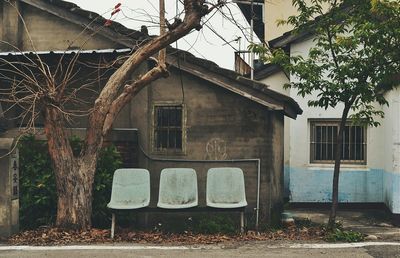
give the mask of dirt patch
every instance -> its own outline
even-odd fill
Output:
[[[7,239],[3,239],[3,244],[16,245],[58,245],[81,244],[121,243],[159,244],[184,244],[188,245],[199,244],[231,243],[238,242],[276,240],[321,240],[325,238],[326,234],[325,230],[320,227],[308,227],[298,228],[294,227],[280,230],[262,232],[258,234],[252,230],[244,234],[236,234],[232,235],[220,234],[206,235],[208,234],[197,234],[189,232],[185,232],[180,234],[174,234],[158,232],[133,231],[125,229],[117,231],[114,239],[110,239],[110,230],[98,229],[93,229],[86,231],[73,231],[56,228],[46,227],[22,232]]]

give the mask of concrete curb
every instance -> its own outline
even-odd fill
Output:
[[[356,243],[339,243],[309,244],[300,244],[290,245],[289,248],[308,249],[325,249],[346,248],[359,248],[369,246],[400,246],[400,242],[358,242]]]
[[[188,250],[214,250],[223,249],[223,246],[212,245],[190,246],[158,246],[136,245],[72,245],[68,246],[0,246],[0,252],[3,251],[51,251],[94,250],[163,250],[167,251]],[[306,249],[322,249],[355,248],[360,248],[370,246],[400,246],[400,242],[360,242],[358,243],[342,243],[298,244],[288,244],[266,245],[266,248],[276,249],[277,248]]]

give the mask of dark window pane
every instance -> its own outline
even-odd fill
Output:
[[[176,148],[178,149],[182,149],[182,130],[177,130],[176,144]]]
[[[182,149],[182,106],[156,106],[155,109],[155,130],[154,132],[155,148],[159,150],[168,149]]]
[[[316,126],[316,139],[315,141],[319,143],[320,141],[321,143],[321,136],[322,134],[321,130],[321,126]]]

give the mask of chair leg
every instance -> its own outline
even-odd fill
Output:
[[[243,211],[239,214],[241,215],[240,222],[240,227],[241,233],[244,233],[244,219],[245,221],[244,215],[244,211]]]
[[[114,238],[115,224],[115,213],[112,213],[112,217],[111,232],[111,236],[112,240]]]

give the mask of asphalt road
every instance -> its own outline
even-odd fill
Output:
[[[142,258],[165,257],[193,258],[201,257],[203,258],[216,257],[228,258],[241,257],[310,257],[314,258],[321,257],[350,257],[354,258],[361,257],[400,257],[400,245],[367,246],[359,247],[335,247],[327,245],[324,249],[317,246],[294,246],[290,244],[282,244],[278,245],[265,243],[248,243],[235,246],[221,246],[187,247],[143,246],[104,246],[97,250],[96,246],[82,247],[70,247],[70,250],[60,249],[52,249],[33,250],[28,248],[21,250],[8,250],[0,249],[0,257],[7,257],[14,258],[18,257],[41,258],[55,257],[68,258],[76,257],[111,258],[135,257]],[[87,248],[95,248],[92,250],[87,250]],[[85,248],[81,250],[76,250],[79,248]]]

